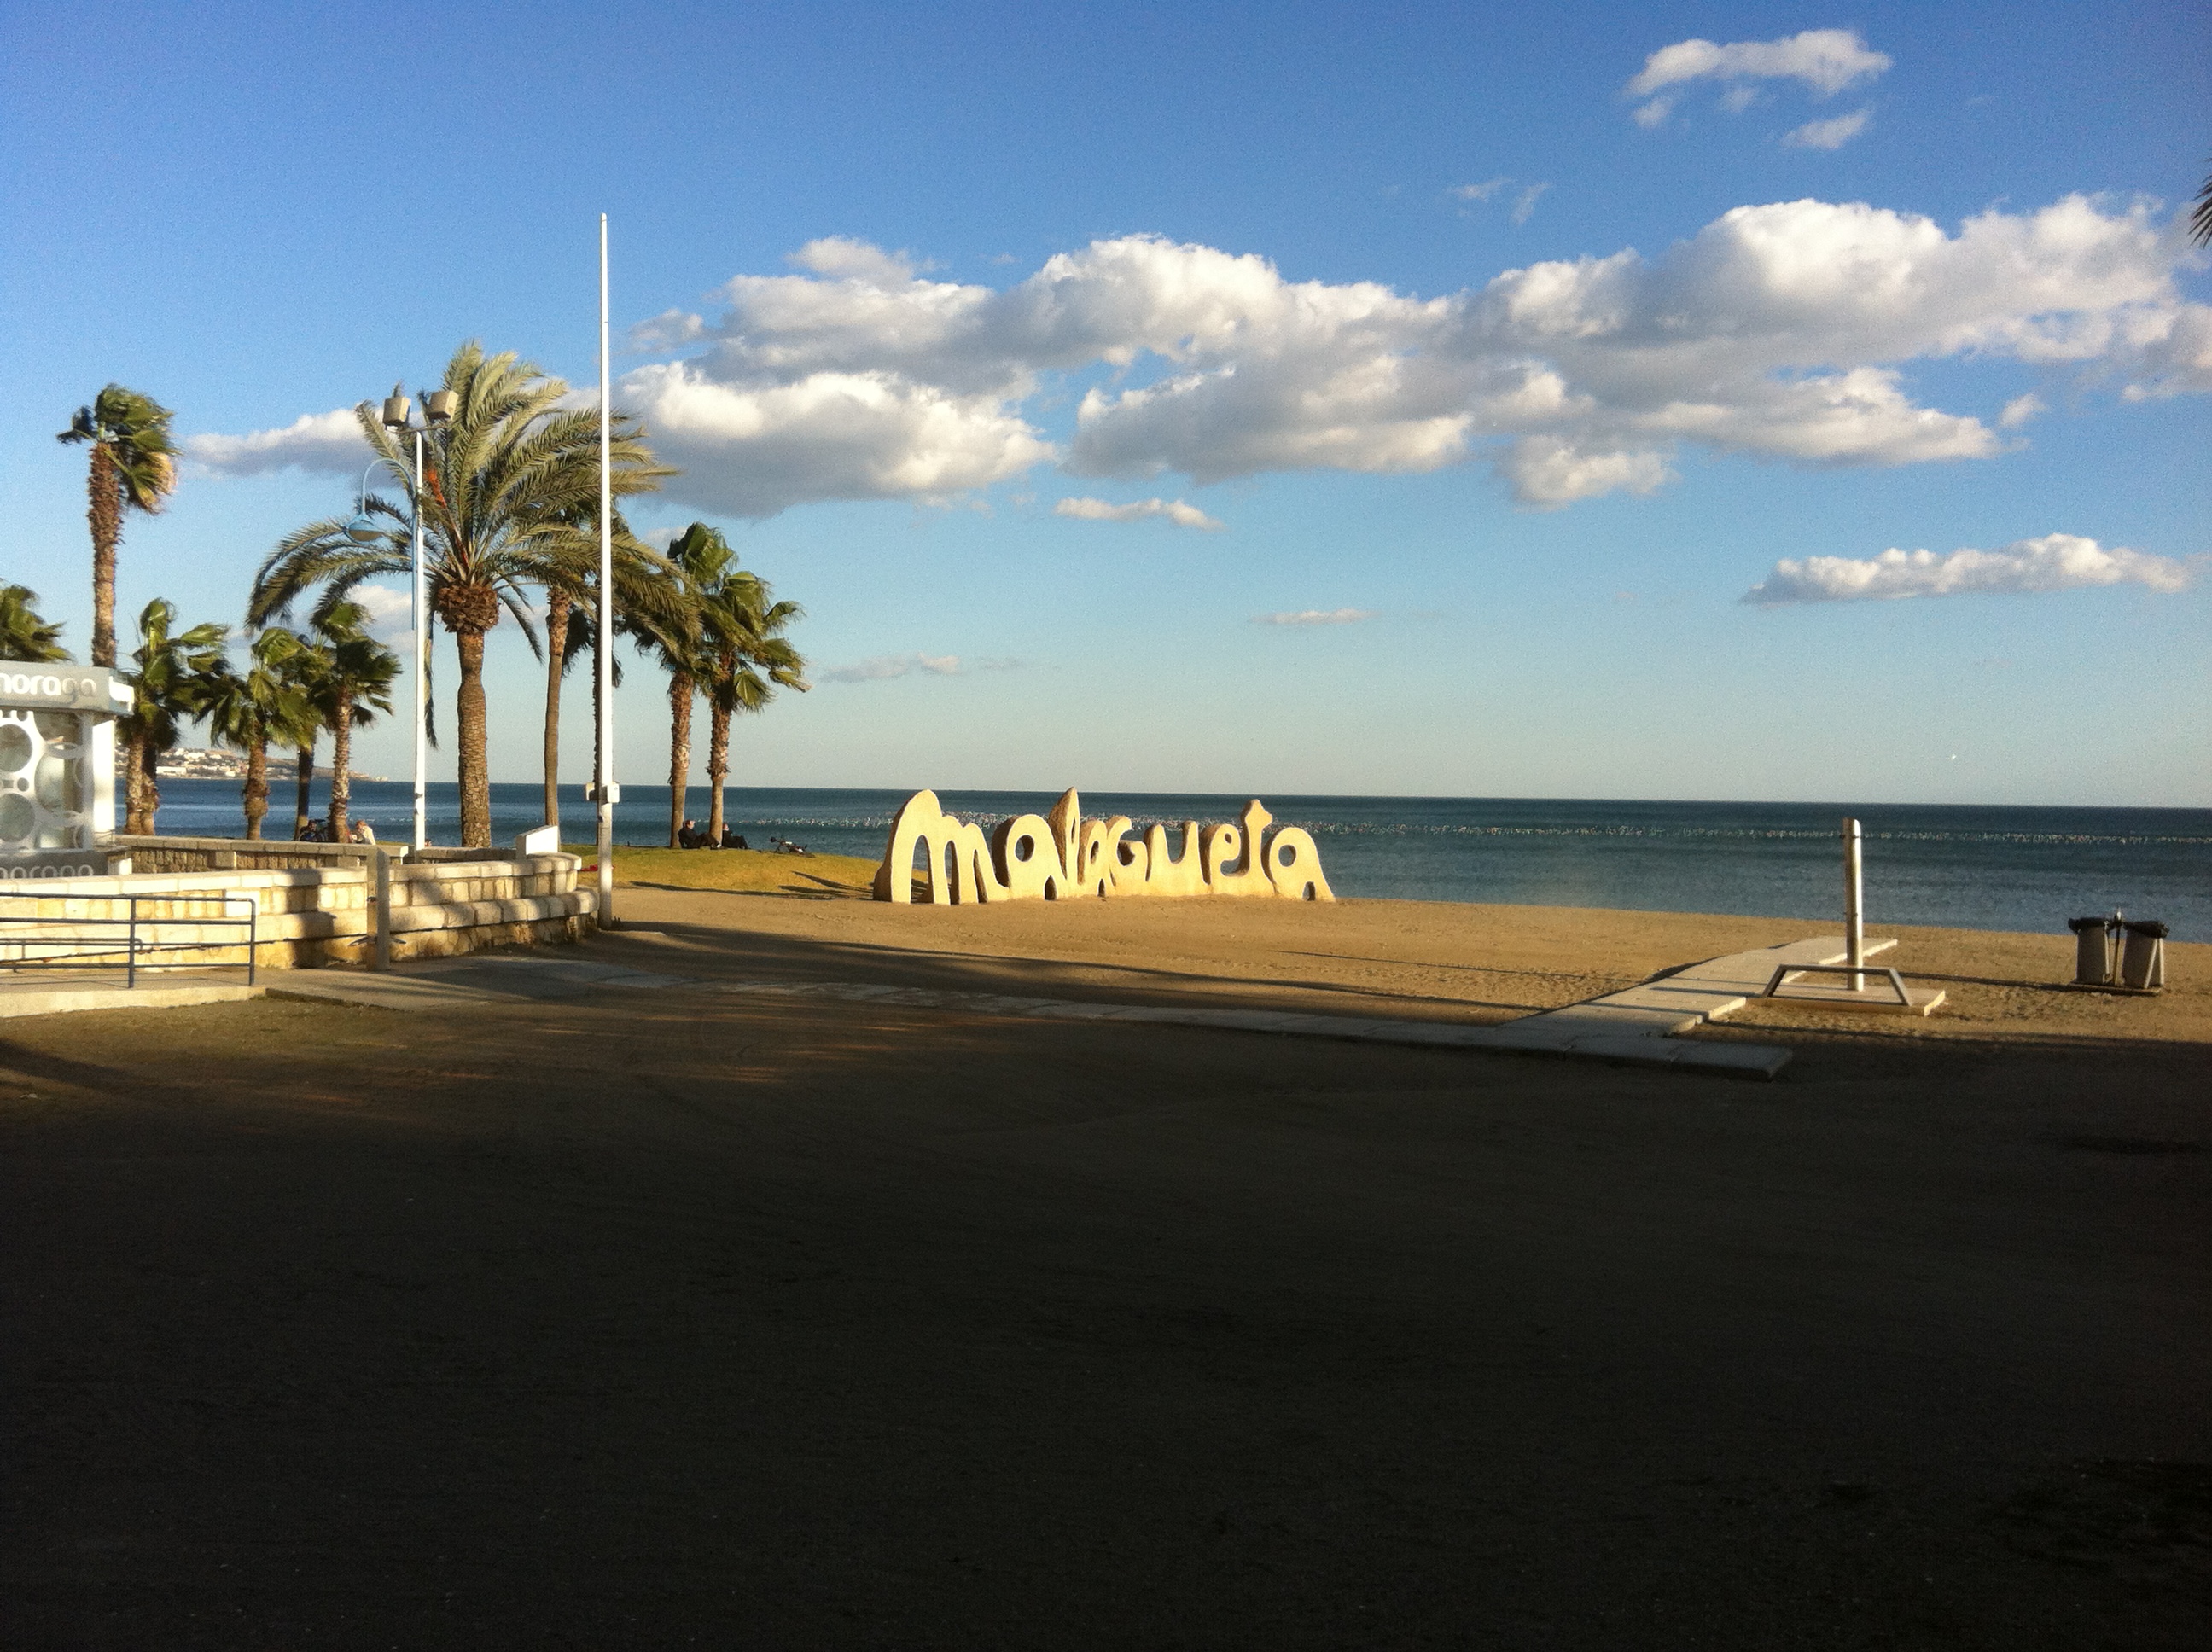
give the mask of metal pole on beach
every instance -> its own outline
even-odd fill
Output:
[[[595,638],[598,707],[594,794],[597,830],[597,920],[599,928],[615,928],[612,862],[613,837],[612,635],[615,617],[612,584],[611,465],[611,409],[607,221],[604,212],[599,218],[599,321],[600,417],[599,565]]]
[[[1844,887],[1844,914],[1846,932],[1846,962],[1853,972],[1849,977],[1852,992],[1864,991],[1864,976],[1857,969],[1864,962],[1863,889],[1862,828],[1859,819],[1847,817],[1843,823]]]
[[[421,504],[423,479],[422,430],[414,431],[415,473],[413,477],[411,564],[413,639],[413,700],[412,847],[419,851],[427,846],[426,772],[427,768],[427,610]]]

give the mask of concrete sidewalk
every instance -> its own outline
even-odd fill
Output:
[[[807,998],[1014,1017],[1147,1023],[1375,1043],[1574,1057],[1771,1079],[1788,1061],[1791,1052],[1779,1046],[1685,1041],[1674,1036],[1709,1017],[1692,1009],[1660,1012],[1610,1006],[1608,999],[1492,1026],[1435,1021],[1180,1005],[1137,1005],[868,983],[714,980],[644,970],[586,959],[482,954],[404,965],[387,973],[324,971],[269,972],[267,992],[275,998],[349,1003],[398,1010],[425,1010],[580,997],[611,988],[679,988],[770,998]]]

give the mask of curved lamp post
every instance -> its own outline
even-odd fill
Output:
[[[423,438],[429,428],[446,424],[452,418],[458,397],[449,390],[432,391],[425,399],[426,424],[410,423],[411,401],[396,389],[383,403],[381,420],[388,428],[413,435],[415,466],[410,478],[392,460],[379,458],[364,472],[360,509],[345,531],[349,539],[368,544],[381,533],[365,512],[367,475],[379,464],[391,465],[409,488],[411,525],[412,623],[414,651],[413,683],[412,847],[419,850],[427,846],[426,788],[427,750],[427,610],[422,525],[420,514],[420,481],[423,469]]]

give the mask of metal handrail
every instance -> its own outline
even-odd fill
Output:
[[[1897,1004],[1910,1008],[1911,1001],[1899,972],[1894,969],[1860,964],[1799,964],[1781,966],[1775,970],[1761,996],[1770,998],[1776,997],[1788,976],[1820,973],[1846,975],[1856,978],[1869,975],[1886,975],[1895,993]],[[1853,991],[1863,990],[1863,987],[1854,984]]]
[[[21,899],[75,899],[106,905],[125,904],[129,909],[127,917],[60,918],[11,915],[0,909],[0,948],[39,946],[73,948],[69,957],[0,957],[0,969],[121,969],[126,974],[126,989],[135,989],[138,969],[245,968],[249,986],[257,984],[258,902],[253,896],[233,893],[177,892],[157,894],[60,896],[50,891],[33,889],[0,889],[0,896]],[[162,926],[185,926],[246,930],[244,963],[161,962],[158,954],[210,950],[206,941],[165,943],[155,938]],[[219,902],[227,914],[236,902],[246,906],[246,917],[157,916],[141,919],[139,908],[143,902],[173,903]],[[9,935],[8,926],[78,930],[89,926],[124,932],[116,942],[70,933]],[[142,928],[155,933],[142,938]],[[104,962],[119,955],[121,962]]]

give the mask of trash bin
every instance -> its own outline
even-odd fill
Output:
[[[2106,986],[2112,982],[2115,972],[2114,920],[2101,916],[2078,918],[2068,920],[2068,926],[2077,938],[2077,966],[2074,985]]]
[[[2163,941],[2169,935],[2168,926],[2160,921],[2127,921],[2123,926],[2125,937],[2119,972],[2120,985],[2136,990],[2155,990],[2163,988]]]

